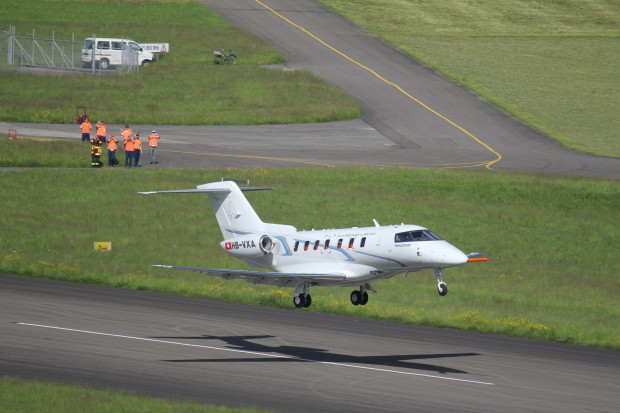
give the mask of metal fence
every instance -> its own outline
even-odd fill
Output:
[[[70,39],[58,39],[52,31],[51,37],[38,36],[33,28],[32,34],[24,35],[17,35],[15,26],[9,26],[9,31],[0,31],[0,52],[6,56],[6,67],[19,68],[23,69],[30,68],[59,71],[77,71],[96,74],[100,74],[110,68],[101,68],[99,62],[103,51],[94,47],[91,51],[95,50],[96,65],[90,64],[91,55],[87,63],[82,63],[82,47],[85,39],[76,40],[74,33]],[[138,52],[128,47],[120,51],[122,55],[122,63],[113,68],[118,71],[139,71]],[[96,39],[96,35],[90,36]],[[93,44],[97,45],[96,40]]]

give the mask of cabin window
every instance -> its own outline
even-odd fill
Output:
[[[360,247],[362,247],[362,249],[365,245],[366,241],[366,237],[363,237],[361,240]]]
[[[344,239],[340,239],[338,240],[337,249],[341,249],[342,248],[343,240]]]
[[[97,49],[105,50],[109,50],[110,48],[110,42],[108,41],[101,41],[97,42]]]
[[[325,242],[324,249],[328,249],[329,247],[330,240],[328,238]]]
[[[297,252],[298,250],[299,245],[300,241],[296,241],[294,245],[294,251]]]
[[[112,50],[122,50],[124,49],[123,44],[122,42],[114,42],[114,41],[110,44],[112,44]]]
[[[405,242],[432,241],[436,240],[440,240],[442,239],[431,231],[426,229],[424,230],[417,230],[404,232],[395,234],[395,238],[394,240],[396,243]]]
[[[314,250],[318,250],[319,245],[320,241],[318,240],[316,240],[314,244]]]
[[[308,251],[310,241],[306,241],[304,245],[304,251]]]
[[[354,240],[355,240],[354,238],[350,238],[349,243],[349,244],[348,248],[351,249],[354,247]]]

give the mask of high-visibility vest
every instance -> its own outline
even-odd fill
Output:
[[[91,129],[91,125],[90,121],[85,121],[87,122],[82,122],[81,127],[82,133],[90,133]]]
[[[134,146],[134,150],[142,150],[142,142],[139,138],[135,138],[133,142]]]
[[[158,141],[160,138],[158,134],[154,133],[153,133],[148,137],[149,139],[149,146],[153,147],[157,147],[158,145]]]
[[[98,125],[97,128],[97,136],[103,136],[103,137],[107,136],[106,126],[104,125]]]
[[[129,140],[125,141],[125,151],[134,151],[134,142],[132,140]]]
[[[108,150],[116,150],[118,149],[117,144],[117,140],[114,138],[110,138],[108,141],[108,147],[107,145]]]
[[[128,128],[127,129],[123,129],[121,132],[124,141],[127,141],[132,134],[132,129]]]

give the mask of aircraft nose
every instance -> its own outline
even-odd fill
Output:
[[[461,251],[457,248],[449,244],[444,248],[442,260],[444,265],[451,266],[455,266],[464,265],[467,261],[467,256]]]

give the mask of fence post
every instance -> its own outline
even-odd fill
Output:
[[[7,64],[10,65],[14,63],[14,54],[13,52],[15,32],[15,26],[10,25],[12,26],[9,26],[9,36],[7,46]]]
[[[97,39],[95,34],[92,35],[93,40],[92,47],[92,58],[91,62],[92,72],[93,76],[96,72],[95,67],[96,66],[95,61],[96,48],[97,44]]]

